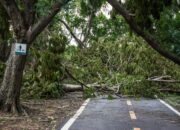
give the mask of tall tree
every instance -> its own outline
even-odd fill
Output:
[[[0,4],[3,6],[9,17],[12,25],[13,27],[13,32],[15,36],[14,42],[12,44],[10,55],[7,61],[3,80],[2,84],[0,88],[0,110],[8,112],[21,113],[23,110],[20,104],[20,93],[22,80],[23,72],[26,60],[27,55],[16,55],[15,52],[15,42],[28,44],[27,45],[27,50],[28,50],[30,46],[35,39],[52,20],[56,14],[60,11],[63,6],[67,4],[70,0],[61,0],[57,1],[53,4],[51,8],[45,16],[41,18],[36,22],[35,23],[35,18],[36,10],[34,10],[35,6],[35,4],[39,1],[35,0],[0,0]]]

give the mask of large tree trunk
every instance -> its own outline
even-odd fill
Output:
[[[13,44],[11,48],[11,53],[7,62],[6,69],[4,75],[4,77],[1,88],[0,89],[0,108],[2,111],[9,112],[20,113],[22,112],[19,99],[20,95],[20,92],[22,80],[24,65],[25,67],[26,56],[18,55],[15,54],[15,44]]]
[[[22,1],[23,6],[25,9],[25,11],[23,11],[18,8],[18,4],[17,1],[13,0],[0,0],[0,4],[2,4],[8,14],[13,26],[13,30],[18,42],[22,43],[26,43],[29,47],[34,40],[44,29],[52,20],[57,13],[61,10],[62,6],[66,5],[70,0],[67,0],[57,1],[48,12],[46,16],[42,17],[37,23],[34,23],[35,12],[34,7],[34,6],[37,1],[38,0],[26,0]],[[9,56],[6,67],[2,84],[0,88],[0,110],[4,111],[9,112],[21,113],[22,111],[20,104],[20,93],[22,81],[24,66],[25,68],[26,56],[15,55],[15,44],[13,44],[11,48],[10,56]]]
[[[0,61],[5,62],[6,62],[8,58],[10,53],[10,48],[11,50],[10,46],[7,45],[7,43],[3,42],[1,43],[0,44]]]

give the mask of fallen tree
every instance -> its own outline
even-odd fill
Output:
[[[64,91],[67,92],[81,91],[83,91],[83,89],[81,85],[67,84],[62,84],[63,88]]]
[[[87,84],[86,87],[82,87],[81,85],[69,84],[62,84],[63,88],[64,91],[67,92],[82,91],[86,90],[84,89],[87,88],[92,88],[96,93],[107,94],[113,94],[117,95],[119,94],[120,86],[121,85],[117,85],[110,87],[109,85],[105,84],[100,84],[94,83],[92,84]]]
[[[160,89],[158,90],[162,92],[175,93],[180,93],[180,90],[175,90],[167,88],[168,89]]]
[[[170,84],[168,83],[175,84],[180,83],[180,80],[174,80],[171,76],[167,75],[163,76],[156,76],[148,78],[147,80],[151,82],[163,84],[165,83],[166,84]],[[166,88],[162,87],[164,88],[157,89],[161,92],[176,93],[180,93],[180,89],[165,87]]]

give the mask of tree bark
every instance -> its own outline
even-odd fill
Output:
[[[0,61],[5,62],[6,62],[10,54],[10,50],[11,48],[6,44],[8,43],[2,42],[4,43],[0,43]]]
[[[15,52],[15,44],[12,44],[11,51],[11,53],[7,62],[6,69],[5,71],[3,80],[2,85],[0,89],[0,109],[6,112],[21,113],[22,111],[20,104],[20,93],[22,80],[23,72],[25,64],[26,59],[26,55],[16,55]]]
[[[63,84],[63,90],[66,92],[70,92],[79,91],[83,91],[83,89],[81,85],[67,84]]]
[[[6,11],[9,16],[13,26],[13,30],[16,38],[15,42],[16,41],[20,43],[26,43],[28,47],[27,48],[31,45],[34,40],[44,29],[52,20],[56,14],[60,11],[61,7],[67,4],[70,0],[65,0],[59,1],[54,4],[49,12],[46,16],[42,18],[35,24],[34,22],[34,18],[35,12],[31,12],[33,11],[34,4],[35,4],[37,0],[30,1],[26,1],[24,0],[23,3],[25,7],[25,12],[22,11],[18,8],[17,3],[15,0],[0,0],[0,4],[2,4]],[[25,65],[27,55],[16,55],[15,52],[15,44],[12,44],[10,55],[7,62],[5,71],[2,84],[0,88],[0,110],[7,112],[22,113],[23,110],[20,104],[20,93],[22,84],[23,72]]]

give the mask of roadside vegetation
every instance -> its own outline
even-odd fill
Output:
[[[137,96],[152,97],[156,94],[162,95],[161,90],[179,91],[179,83],[178,83],[180,75],[180,67],[169,60],[162,56],[146,44],[146,39],[139,37],[139,35],[134,34],[122,16],[118,15],[118,12],[111,8],[108,4],[103,1],[101,2],[87,3],[84,1],[79,1],[77,2],[70,2],[52,21],[36,39],[30,48],[23,76],[22,91],[22,98],[38,99],[45,98],[45,99],[62,97],[65,93],[62,85],[66,83],[71,84],[79,84],[84,86],[86,93],[93,93],[91,95],[96,92],[96,88],[86,88],[88,84],[95,84],[111,88],[111,87],[116,86],[117,93],[121,95]],[[129,1],[123,4],[126,8],[136,15],[135,20],[142,29],[150,32],[160,44],[161,48],[170,51],[179,58],[180,54],[180,35],[179,25],[180,21],[179,6],[176,1],[168,2],[147,3],[142,0],[142,1],[136,4],[136,0],[133,1],[135,2]],[[9,53],[9,44],[14,37],[13,31],[8,29],[10,25],[6,16],[6,12],[2,10],[1,20],[2,26],[1,39],[2,43],[1,51],[0,80],[2,81],[5,68],[5,62]],[[44,9],[41,7],[48,8],[48,3],[41,1],[36,4],[36,11],[38,18],[44,16]],[[145,6],[139,7],[140,4],[148,4],[148,8],[145,9]],[[159,81],[153,82],[153,78],[163,78]],[[96,5],[93,10],[89,10],[91,4]],[[151,8],[156,5],[157,7],[152,12]],[[138,5],[137,12],[133,11]],[[145,14],[150,17],[144,17]],[[80,12],[76,12],[77,8]],[[144,14],[140,13],[144,10]],[[171,83],[171,81],[175,81],[175,83]],[[152,79],[151,81],[147,79]]]
[[[108,99],[113,99],[113,95],[120,96],[144,97],[153,98],[155,94],[163,98],[178,109],[180,108],[179,102],[180,86],[180,7],[179,0],[128,0],[124,1],[110,0],[7,0],[0,0],[0,103],[0,129],[43,129],[47,126],[50,130],[58,127],[58,123],[72,115],[85,98],[94,97],[102,95],[108,95]],[[14,43],[27,43],[27,56],[15,55]],[[76,95],[76,91],[82,91]],[[19,121],[20,125],[16,125]]]
[[[83,21],[84,12],[80,12],[80,15],[68,13],[64,16],[64,20],[68,23],[57,22],[63,14],[58,15],[50,26],[38,37],[31,49],[27,67],[26,68],[24,78],[24,83],[22,93],[23,97],[34,98],[56,98],[61,96],[65,93],[63,89],[63,83],[74,84],[79,84],[77,80],[84,84],[96,84],[107,87],[111,87],[116,86],[120,95],[152,97],[156,94],[163,96],[161,90],[169,89],[174,91],[179,90],[179,83],[168,83],[168,81],[174,80],[178,81],[180,76],[180,67],[162,56],[148,46],[142,38],[132,33],[132,31],[122,17],[117,15],[116,12],[109,10],[110,15],[106,16],[103,11],[99,12],[95,17],[90,15],[88,21]],[[163,48],[173,52],[179,57],[179,46],[180,40],[179,33],[179,27],[180,15],[177,11],[179,8],[172,4],[172,6],[167,6],[164,10],[159,12],[159,16],[155,16],[148,23],[144,23],[144,28],[154,33],[154,37],[161,43]],[[67,33],[78,29],[86,37],[78,40],[77,34],[75,32],[73,38],[76,40],[69,41]],[[164,77],[167,82],[154,82],[147,80],[154,77]],[[87,88],[85,94],[87,93],[86,97],[96,94],[96,88]],[[76,3],[71,3],[68,12],[73,12],[79,5]],[[87,35],[82,31],[88,31],[85,24],[90,25],[91,32]],[[75,80],[68,74],[66,70],[76,79]],[[84,39],[88,39],[88,41],[80,42],[78,41],[83,41]],[[108,9],[108,7],[104,7],[103,9]],[[141,18],[137,18],[137,20],[142,20]],[[153,30],[152,26],[157,28]],[[141,7],[138,11],[142,11]],[[152,24],[146,27],[145,25]],[[59,31],[63,33],[58,34]]]
[[[32,106],[34,104],[30,101],[55,100],[62,98],[69,92],[82,91],[84,98],[106,95],[110,98],[114,95],[119,96],[148,97],[152,98],[156,95],[163,97],[171,104],[179,109],[180,79],[180,4],[178,0],[160,0],[156,1],[136,0],[126,0],[126,3],[115,0],[45,0],[33,1],[9,0],[8,2],[4,0],[0,0],[0,101],[0,116],[7,112],[15,114],[26,114],[29,110],[31,113],[31,108],[24,103],[27,99]],[[13,54],[13,46],[15,42],[28,44],[28,56],[18,56]],[[0,130],[3,123],[0,118]],[[83,99],[78,99],[81,101],[75,104],[79,105]],[[20,100],[24,101],[22,106]],[[76,108],[71,111],[72,113]]]
[[[180,95],[178,94],[172,94],[166,93],[164,97],[164,100],[169,103],[169,104],[173,106],[179,111],[180,111]]]

